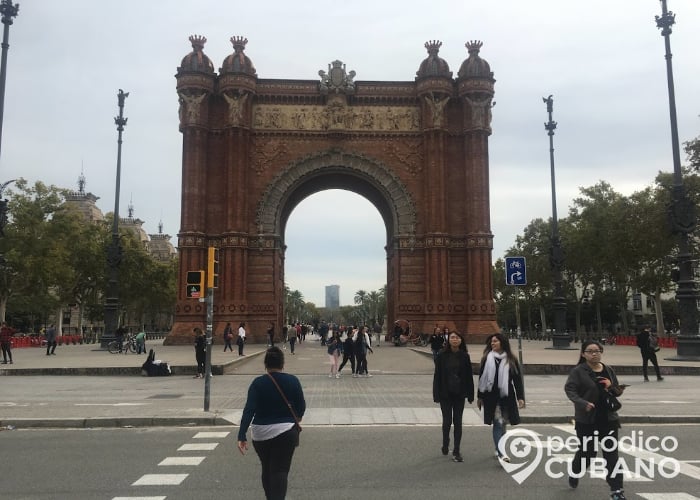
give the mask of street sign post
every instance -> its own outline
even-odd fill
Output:
[[[506,285],[519,286],[527,285],[526,265],[526,261],[525,257],[505,257],[505,273]],[[521,325],[519,303],[519,290],[516,289],[516,317],[518,344],[519,361],[521,365],[523,364],[522,355]]]
[[[525,257],[505,257],[506,279],[506,284],[511,285],[522,286],[527,285],[526,266],[526,261]]]

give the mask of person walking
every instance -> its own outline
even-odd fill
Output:
[[[442,333],[436,324],[436,327],[431,335],[429,339],[429,344],[430,344],[434,362],[436,362],[438,356],[440,352],[445,346],[449,345],[449,343],[446,343]]]
[[[224,353],[228,348],[233,353],[232,345],[233,331],[230,322],[227,322],[223,332],[224,344],[225,342]]]
[[[524,385],[521,368],[516,357],[512,353],[508,339],[505,335],[498,333],[488,337],[480,365],[477,404],[478,409],[483,411],[484,423],[493,426],[492,433],[496,457],[506,462],[510,462],[510,458],[499,448],[499,441],[506,432],[506,424],[516,425],[520,423],[519,409],[525,408],[525,400]]]
[[[54,325],[55,324],[51,324],[47,330],[45,335],[46,337],[46,344],[47,348],[46,351],[46,355],[48,356],[55,353],[57,343],[56,334],[56,329]]]
[[[654,367],[657,379],[657,381],[665,380],[661,375],[656,354],[658,350],[658,341],[652,342],[655,335],[651,333],[649,327],[645,327],[637,335],[636,343],[640,350],[642,358],[642,370],[645,383],[649,381],[648,374],[648,364],[650,360]]]
[[[364,326],[359,328],[354,337],[354,346],[353,350],[356,358],[356,375],[359,377],[372,377],[372,375],[368,373],[367,362],[367,352],[373,353],[369,337],[366,332],[367,328],[368,327]]]
[[[354,349],[353,334],[353,328],[348,328],[345,341],[343,343],[343,359],[338,369],[338,374],[340,374],[344,366],[350,361],[351,367],[352,376],[356,378],[356,369]]]
[[[267,330],[268,342],[268,346],[270,347],[274,346],[274,323],[270,320],[269,325]]]
[[[242,415],[237,440],[237,447],[244,456],[248,449],[247,432],[250,426],[253,446],[261,462],[261,480],[267,500],[285,500],[289,473],[295,448],[299,445],[300,422],[305,412],[306,407],[303,390],[297,377],[283,372],[284,366],[284,354],[278,347],[270,347],[265,354],[264,365],[267,373],[256,378],[251,382]]]
[[[245,354],[243,353],[245,342],[246,337],[245,322],[241,322],[238,329],[238,335],[237,339],[238,353],[239,356],[244,356]]]
[[[291,355],[295,355],[295,345],[297,341],[297,332],[295,328],[293,327],[289,327],[288,330],[287,334],[287,338],[289,343]],[[301,339],[298,340],[301,342]]]
[[[331,337],[327,343],[327,351],[330,361],[330,369],[329,378],[340,378],[338,364],[339,366],[339,359],[342,348],[342,342],[339,331],[334,330]]]
[[[471,361],[463,337],[457,332],[453,331],[449,333],[448,344],[439,353],[435,362],[435,368],[433,382],[433,401],[439,403],[442,415],[442,444],[441,451],[444,456],[449,453],[450,429],[453,425],[453,462],[464,462],[460,450],[462,431],[462,417],[466,399],[471,404],[474,399],[474,387]]]
[[[612,500],[626,500],[623,489],[623,470],[617,470],[618,458],[618,431],[620,426],[618,413],[607,406],[608,393],[619,397],[624,391],[625,385],[620,386],[613,368],[602,363],[603,345],[596,341],[588,340],[582,343],[578,364],[571,370],[564,387],[566,395],[574,403],[575,419],[575,430],[579,441],[578,448],[572,462],[568,480],[570,488],[578,487],[580,477],[595,456],[598,448],[602,449],[607,472],[606,481],[610,488]]]
[[[205,367],[206,357],[206,338],[203,332],[200,327],[196,327],[192,330],[195,334],[194,344],[196,361],[197,365],[197,373],[193,378],[204,378]]]
[[[3,321],[0,325],[0,347],[2,351],[3,359],[2,364],[8,364],[8,358],[9,360],[9,364],[13,364],[11,340],[15,332],[15,330],[7,325],[7,323]]]

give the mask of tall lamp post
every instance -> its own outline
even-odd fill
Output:
[[[101,340],[101,347],[106,348],[111,341],[115,339],[118,326],[119,306],[119,268],[122,252],[118,230],[119,218],[119,207],[121,164],[122,134],[127,122],[123,115],[124,103],[129,94],[119,89],[118,96],[119,116],[114,118],[118,133],[118,146],[115,201],[112,230],[112,240],[107,251],[108,279],[105,302],[104,318],[105,330]]]
[[[544,125],[549,137],[550,151],[550,166],[552,201],[552,224],[550,258],[553,281],[553,297],[554,331],[552,338],[554,349],[569,349],[571,337],[566,333],[566,299],[563,292],[563,283],[562,270],[564,259],[559,233],[556,200],[554,153],[553,138],[557,123],[552,120],[553,108],[553,99],[551,95],[543,99],[547,106],[548,120]]]
[[[678,240],[678,273],[676,299],[678,303],[680,323],[680,332],[677,344],[677,356],[671,359],[682,360],[700,360],[700,335],[698,329],[698,313],[697,308],[698,292],[693,273],[693,264],[694,258],[691,251],[690,239],[696,225],[696,213],[694,204],[686,194],[682,177],[673,74],[670,42],[671,28],[675,21],[675,15],[667,9],[666,0],[661,0],[662,16],[655,16],[657,28],[661,29],[661,35],[664,37],[671,129],[674,178],[669,209],[671,227]]]
[[[1,21],[3,25],[3,31],[2,50],[0,64],[0,152],[2,143],[2,128],[4,112],[4,101],[6,81],[7,55],[9,47],[9,28],[13,23],[13,18],[17,16],[19,8],[19,4],[12,4],[10,0],[2,0],[0,3],[0,9]]]

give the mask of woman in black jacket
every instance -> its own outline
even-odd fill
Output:
[[[453,453],[453,460],[458,463],[463,461],[460,451],[462,432],[462,416],[465,404],[465,398],[471,404],[474,398],[474,387],[471,361],[464,340],[460,334],[454,331],[449,334],[447,346],[439,353],[435,362],[435,368],[433,384],[433,401],[440,404],[442,415],[442,454],[447,456],[450,442],[449,436],[450,428],[454,424],[453,436],[454,440]]]
[[[575,429],[580,445],[571,464],[571,473],[568,484],[573,488],[577,488],[581,473],[595,456],[598,446],[602,449],[607,471],[606,480],[611,489],[611,499],[616,500],[624,500],[622,471],[614,471],[618,461],[617,439],[620,426],[617,411],[612,411],[605,405],[608,393],[618,396],[623,393],[625,387],[619,385],[614,369],[600,362],[604,347],[596,341],[589,340],[582,343],[579,362],[570,372],[565,387],[566,396],[574,403],[575,417]],[[604,439],[608,441],[604,447],[599,442]],[[609,443],[612,439],[614,446]]]
[[[492,433],[497,458],[507,462],[511,461],[499,448],[499,441],[506,432],[506,424],[516,425],[520,423],[519,409],[525,408],[524,384],[521,370],[518,361],[512,353],[508,339],[505,335],[499,333],[488,336],[480,367],[477,406],[481,411],[483,406],[484,424],[493,425]]]

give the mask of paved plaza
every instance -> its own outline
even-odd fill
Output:
[[[173,375],[169,377],[142,377],[139,370],[146,356],[131,354],[111,354],[95,344],[60,346],[54,356],[47,356],[42,348],[14,349],[14,365],[0,365],[0,425],[20,427],[107,427],[175,425],[237,425],[245,402],[247,388],[251,380],[263,372],[262,359],[266,346],[261,344],[246,345],[244,357],[224,350],[220,345],[213,345],[208,411],[204,411],[206,382],[192,377],[195,372],[194,349],[189,346],[163,346],[161,340],[150,342],[148,347],[155,349],[157,357],[172,365]],[[367,360],[372,378],[352,378],[348,363],[340,379],[328,379],[329,361],[324,347],[316,340],[298,344],[294,357],[286,350],[286,371],[299,377],[304,388],[308,408],[304,420],[304,425],[389,425],[396,424],[437,425],[440,421],[439,406],[432,401],[432,357],[428,348],[397,347],[383,342]],[[608,346],[602,360],[616,369],[622,382],[630,384],[623,399],[622,419],[628,422],[700,422],[700,392],[692,389],[699,381],[700,362],[677,362],[666,359],[676,355],[673,349],[664,349],[658,354],[665,381],[643,383],[639,349],[633,346]],[[522,341],[522,356],[525,369],[527,407],[522,413],[524,423],[559,423],[571,421],[573,410],[563,391],[566,375],[578,358],[578,344],[571,350],[554,350],[547,341]],[[464,423],[479,424],[482,417],[473,404],[465,409]],[[469,345],[473,362],[479,362],[482,346]],[[517,340],[512,343],[517,353]]]

